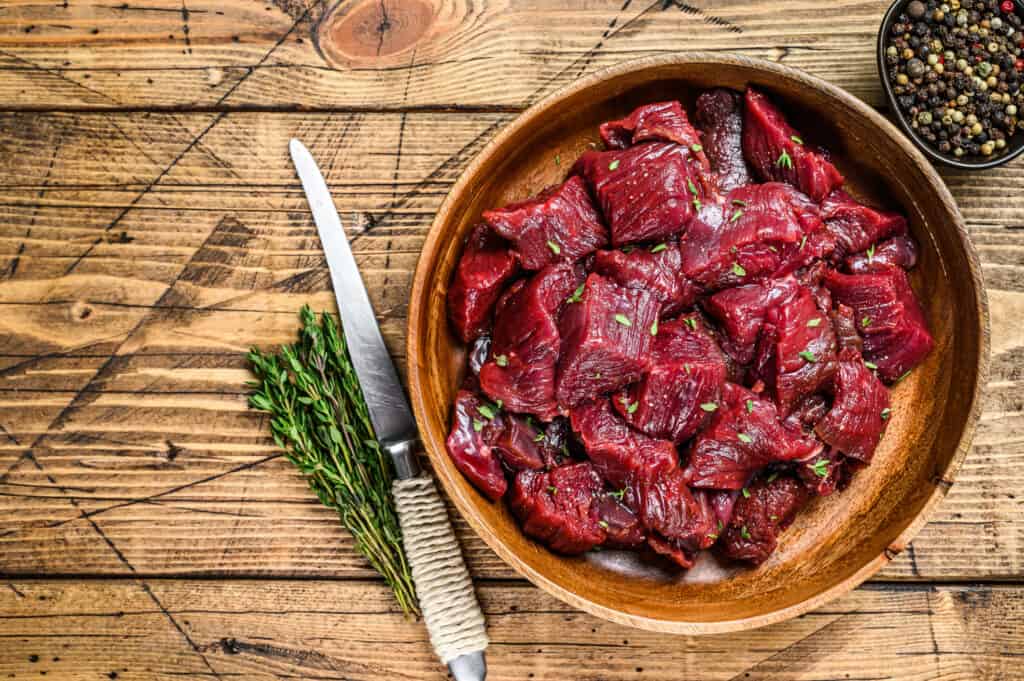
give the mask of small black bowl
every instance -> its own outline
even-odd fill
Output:
[[[968,170],[981,170],[993,168],[1005,164],[1024,153],[1024,132],[1018,131],[1007,139],[1007,146],[1000,154],[981,160],[964,160],[953,155],[940,152],[917,134],[898,105],[886,72],[887,68],[885,61],[886,39],[897,16],[911,0],[897,0],[890,7],[883,18],[878,35],[876,60],[879,75],[889,106],[902,130],[925,155],[933,161],[948,166]],[[1021,0],[1015,0],[1018,10],[1022,8]]]

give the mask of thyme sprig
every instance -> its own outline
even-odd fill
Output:
[[[350,359],[344,336],[332,317],[325,313],[319,318],[306,306],[300,312],[302,327],[297,343],[283,346],[276,355],[253,348],[247,356],[258,380],[249,384],[255,388],[248,401],[252,407],[270,415],[270,431],[275,442],[302,473],[322,503],[337,512],[343,524],[354,537],[357,548],[388,583],[404,613],[419,614],[411,573],[401,542],[401,532],[390,489],[394,475],[391,462],[377,442],[363,394]]]

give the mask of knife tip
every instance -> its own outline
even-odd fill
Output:
[[[292,155],[306,151],[305,147],[300,140],[296,138],[292,138],[289,143],[289,149]]]

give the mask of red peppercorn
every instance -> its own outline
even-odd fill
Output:
[[[1001,5],[1001,10],[1005,13],[1012,13],[1014,9],[1014,4],[1013,0],[1004,0]]]
[[[1018,58],[1015,63],[1015,68],[1019,73],[1024,72],[1024,58]]]

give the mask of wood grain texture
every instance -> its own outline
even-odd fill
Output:
[[[737,52],[794,65],[822,76],[875,104],[881,103],[881,91],[874,78],[873,40],[887,3],[883,0],[840,0],[823,4],[806,0],[599,0],[583,3],[440,0],[187,0],[38,2],[34,0],[10,0],[0,16],[0,100],[18,108],[237,107],[325,109],[521,108],[579,77],[628,58],[669,53],[681,49]]]
[[[244,350],[253,343],[266,347],[289,340],[297,327],[295,312],[304,301],[329,310],[334,304],[310,216],[287,157],[287,139],[300,134],[321,161],[346,224],[360,230],[354,244],[390,349],[403,359],[408,288],[429,221],[464,165],[512,115],[495,113],[463,114],[74,113],[0,115],[0,389],[0,553],[0,573],[127,574],[133,569],[146,574],[369,576],[334,517],[317,506],[289,464],[278,458],[258,416],[246,412]],[[1015,579],[1024,571],[1024,404],[1020,401],[1024,335],[1017,321],[1024,312],[1024,183],[1022,166],[1015,164],[984,175],[944,174],[964,211],[988,281],[993,324],[992,374],[974,447],[946,501],[913,545],[881,574],[887,579]],[[511,578],[514,574],[457,518],[456,523],[474,575]],[[998,184],[1009,200],[991,202],[989,183]]]
[[[445,671],[432,655],[422,624],[402,619],[382,584],[366,582],[117,580],[113,581],[13,580],[0,586],[0,674],[64,679],[285,678],[366,680],[389,679],[445,679]],[[945,681],[995,681],[1017,677],[1024,633],[1017,624],[1024,615],[1024,592],[1019,586],[901,586],[881,584],[863,588],[827,607],[789,622],[741,634],[683,638],[625,628],[573,610],[540,591],[519,582],[481,585],[477,591],[490,626],[489,680],[561,681],[567,678],[664,681],[699,678],[708,681],[760,680],[799,681],[826,679],[861,681],[941,679]]]

